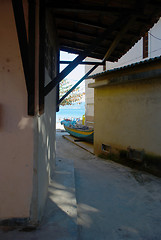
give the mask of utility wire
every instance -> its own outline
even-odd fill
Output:
[[[149,35],[150,35],[156,39],[161,41],[161,39],[155,36],[149,32],[148,31]]]
[[[132,61],[132,62],[136,60],[141,58],[143,56],[141,55],[137,57],[126,61],[121,64],[123,65],[127,63]],[[159,38],[155,36],[149,32],[148,31],[149,35],[150,35],[156,39],[161,41],[161,38]],[[161,48],[157,48],[159,49],[156,49],[152,51],[148,52],[150,53],[153,53],[158,51],[161,50]],[[132,64],[132,63],[131,62],[131,64]]]

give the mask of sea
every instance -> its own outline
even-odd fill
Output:
[[[82,119],[82,117],[85,113],[85,106],[84,102],[78,105],[76,104],[74,104],[70,106],[60,106],[60,108],[59,112],[56,113],[56,122],[59,122],[66,118],[74,120],[72,119]]]

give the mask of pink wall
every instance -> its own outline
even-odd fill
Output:
[[[0,204],[0,219],[16,217],[29,217],[32,192],[33,162],[33,118],[27,116],[27,95],[25,83],[18,42],[12,7],[11,0],[0,0]]]

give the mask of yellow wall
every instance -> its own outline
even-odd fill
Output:
[[[27,115],[27,95],[25,81],[23,71],[18,42],[12,7],[11,0],[0,0],[0,219],[16,217],[29,217],[30,213],[30,208],[32,193],[33,163],[33,119]]]
[[[94,146],[96,154],[100,154],[102,144],[109,145],[112,147],[122,149],[127,149],[128,146],[140,150],[144,149],[146,153],[152,153],[161,156],[161,149],[160,145],[161,141],[161,81],[159,82],[150,81],[150,82],[128,84],[116,86],[95,88],[95,127]]]

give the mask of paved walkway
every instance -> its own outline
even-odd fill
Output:
[[[14,230],[6,233],[0,232],[0,240],[52,240],[144,240],[161,240],[161,179],[145,173],[139,172],[115,163],[111,161],[105,161],[99,158],[70,142],[61,136],[65,133],[57,132],[57,165],[53,180],[50,185],[49,190],[49,196],[45,216],[42,224],[37,231],[29,232],[25,232]]]
[[[161,240],[161,179],[155,177],[149,174],[133,170],[129,168],[110,161],[105,161],[83,150],[77,146],[73,146],[70,142],[64,140],[63,141],[59,133],[58,140],[58,145],[57,152],[59,156],[73,160],[74,164],[77,207],[78,239],[81,240],[120,240],[124,239],[141,240]],[[63,152],[61,147],[63,144]]]

